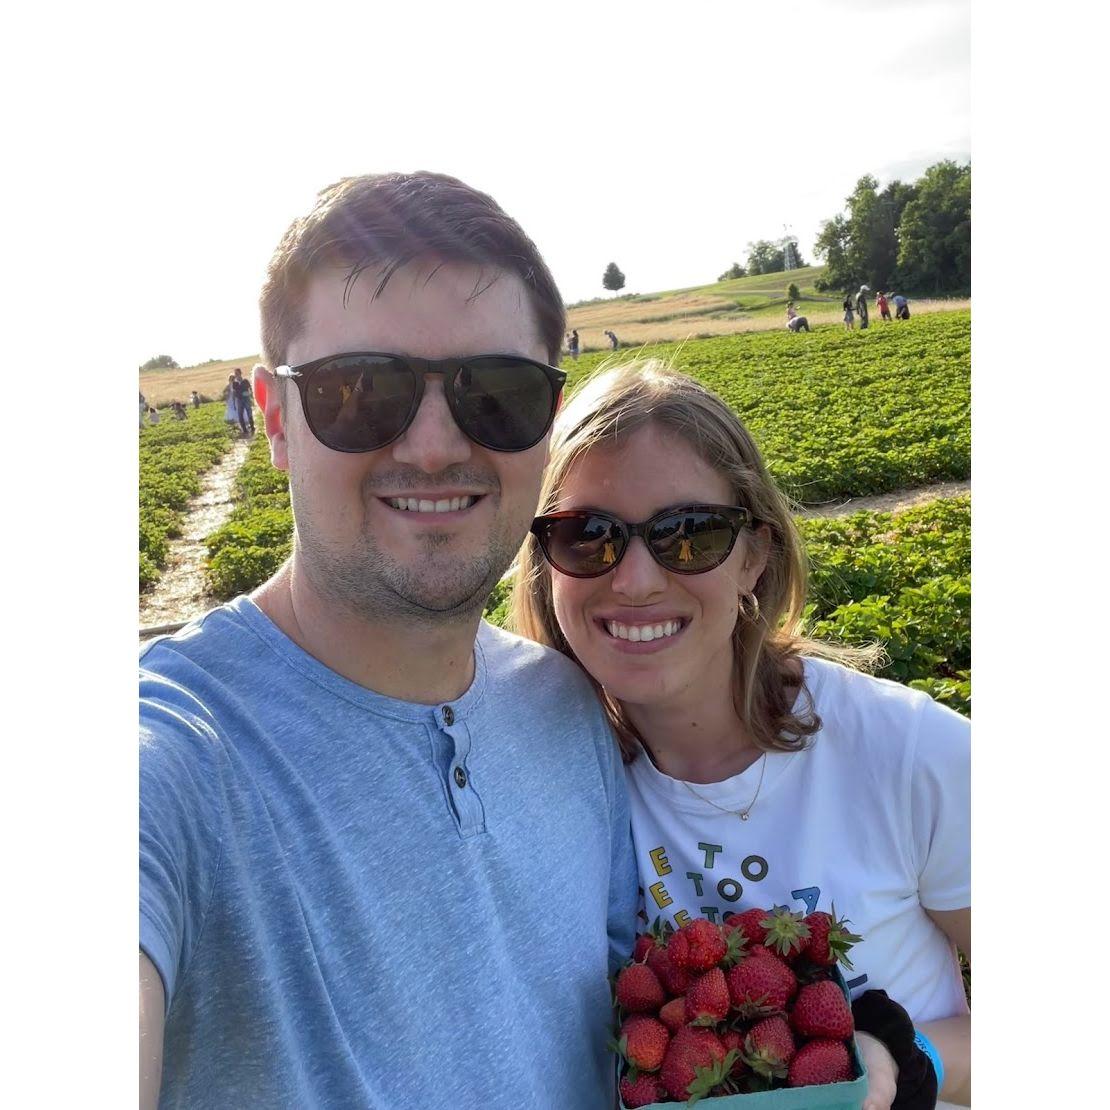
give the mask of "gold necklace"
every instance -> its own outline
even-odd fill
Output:
[[[739,817],[741,821],[747,821],[759,795],[761,788],[766,767],[766,751],[761,758],[762,765],[758,784],[754,796],[748,806],[740,810],[732,810],[724,808],[697,792],[684,780],[680,780],[690,793],[703,802],[722,812]]]

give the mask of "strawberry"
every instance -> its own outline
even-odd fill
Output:
[[[685,1007],[685,996],[678,996],[665,1004],[659,1011],[659,1020],[673,1032],[686,1024]]]
[[[641,1073],[634,1083],[628,1076],[621,1078],[619,1085],[621,1099],[627,1108],[637,1108],[661,1101],[666,1098],[667,1092],[660,1082],[658,1076],[653,1073]]]
[[[844,1040],[852,1035],[854,1024],[851,1010],[843,992],[837,983],[831,979],[802,986],[795,1000],[790,1017],[793,1028],[804,1037]]]
[[[698,1072],[705,1074],[707,1069],[719,1068],[728,1054],[717,1035],[710,1029],[685,1026],[675,1033],[667,1049],[660,1073],[661,1082],[670,1096],[676,1100],[685,1101],[693,1094],[689,1089],[699,1078]]]
[[[646,965],[653,970],[669,995],[676,996],[685,994],[693,977],[690,973],[674,964],[667,947],[655,947],[648,954]]]
[[[756,1074],[767,1079],[786,1077],[788,1067],[795,1054],[795,1040],[786,1019],[781,1015],[774,1015],[752,1026],[745,1040],[745,1061]]]
[[[765,943],[766,931],[761,922],[770,916],[770,911],[754,908],[738,914],[727,915],[725,919],[725,929],[731,928],[740,930],[747,938],[749,950]]]
[[[685,1021],[691,1025],[704,1026],[714,1025],[727,1018],[731,1004],[729,988],[723,971],[718,967],[714,967],[693,981],[685,997]]]
[[[647,964],[633,963],[621,969],[616,982],[616,1001],[625,1010],[633,1013],[656,1012],[666,999],[663,988],[655,974]]]
[[[727,1027],[719,1036],[723,1045],[727,1051],[736,1050],[736,1059],[729,1074],[732,1079],[738,1078],[748,1070],[747,1066],[743,1058],[746,1037],[743,1031]]]
[[[634,946],[632,958],[634,962],[641,963],[645,961],[649,952],[655,945],[655,938],[648,934],[641,934],[637,936]]]
[[[852,1080],[852,1070],[848,1051],[844,1043],[838,1040],[817,1039],[808,1042],[796,1053],[790,1065],[788,1075],[788,1085],[794,1087],[825,1084]]]
[[[766,919],[766,935],[765,944],[785,959],[792,960],[800,954],[809,937],[809,928],[800,912],[794,913],[782,906],[771,911]]]
[[[668,951],[673,962],[679,967],[691,971],[703,971],[715,966],[726,954],[727,946],[720,927],[704,918],[696,918],[673,934],[668,943]]]
[[[847,969],[852,969],[851,961],[847,957],[848,950],[863,938],[847,929],[848,918],[836,919],[834,906],[832,915],[819,910],[805,917],[803,922],[808,926],[810,935],[803,948],[803,954],[812,962],[821,966],[834,966],[839,960]]]
[[[618,1046],[623,1057],[638,1071],[656,1072],[661,1065],[670,1039],[670,1033],[666,1026],[656,1018],[643,1014],[633,1014],[626,1019],[620,1028]]]
[[[726,979],[732,1004],[745,1019],[757,1016],[783,1011],[798,989],[797,979],[788,965],[771,953],[760,956],[752,956],[727,972]]]

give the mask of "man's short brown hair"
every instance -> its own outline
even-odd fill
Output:
[[[293,221],[271,259],[260,299],[263,354],[271,368],[286,362],[288,347],[303,328],[305,292],[313,274],[332,264],[348,269],[344,303],[361,272],[373,267],[378,279],[373,296],[379,295],[396,270],[421,256],[447,261],[474,263],[517,275],[526,287],[550,361],[557,363],[565,328],[565,308],[551,274],[533,242],[492,198],[447,175],[422,171],[410,174],[374,174],[345,178],[321,191],[311,212]]]

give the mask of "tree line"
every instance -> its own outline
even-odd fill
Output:
[[[896,288],[924,293],[969,293],[971,276],[971,167],[947,159],[930,166],[917,181],[908,184],[895,180],[880,191],[873,175],[863,175],[845,202],[846,211],[823,223],[814,248],[816,256],[825,262],[825,271],[815,284],[819,291],[853,289],[866,282],[874,289]]]

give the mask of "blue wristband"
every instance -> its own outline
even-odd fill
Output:
[[[915,1043],[929,1058],[937,1079],[937,1089],[938,1095],[943,1087],[944,1073],[944,1066],[939,1053],[936,1048],[923,1032],[915,1028]]]

